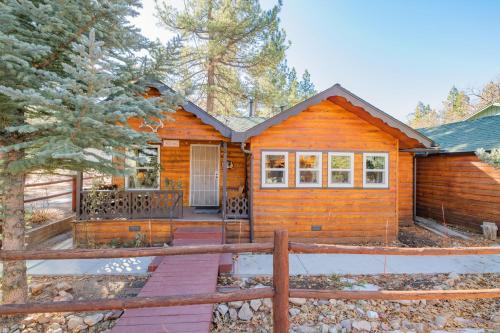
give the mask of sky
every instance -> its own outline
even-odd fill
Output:
[[[321,91],[337,83],[384,111],[403,121],[407,121],[407,115],[413,111],[419,100],[439,110],[452,85],[465,90],[478,89],[487,82],[500,78],[500,1],[494,0],[348,0],[284,0],[280,15],[281,23],[291,44],[287,52],[288,64],[301,73],[307,68],[317,89]],[[166,41],[174,35],[157,25],[153,0],[143,0],[143,11],[133,21],[147,37]],[[278,1],[260,0],[263,8],[271,8]],[[175,6],[182,6],[182,0],[169,0]]]

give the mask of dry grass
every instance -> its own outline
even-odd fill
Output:
[[[56,220],[64,218],[64,213],[60,209],[52,208],[42,208],[40,209],[36,209],[27,214],[26,218],[26,222],[30,224],[37,225]]]

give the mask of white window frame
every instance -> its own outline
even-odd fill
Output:
[[[334,188],[350,188],[354,187],[354,152],[328,152],[328,186]],[[336,156],[340,156],[344,157],[345,156],[350,157],[350,169],[344,169],[332,168],[331,163],[331,159]],[[348,171],[350,175],[349,176],[350,183],[332,183],[332,171]]]
[[[322,152],[310,152],[307,151],[303,152],[296,152],[296,187],[322,187]],[[300,157],[309,155],[316,156],[318,161],[318,167],[313,169],[305,168],[300,168]],[[300,182],[300,171],[318,171],[318,183],[304,183]]]
[[[288,187],[288,152],[282,151],[262,151],[261,172],[261,187],[266,188],[272,188],[279,187],[284,188]],[[266,157],[270,155],[283,155],[285,159],[285,168],[266,168]],[[266,183],[266,171],[284,171],[284,183],[274,183],[270,184]]]
[[[389,153],[363,153],[363,187],[368,188],[388,188],[389,182]],[[384,169],[366,169],[366,162],[367,158],[372,156],[379,157],[385,157],[385,162]],[[384,172],[384,182],[379,184],[377,183],[367,183],[366,181],[367,179],[366,174],[371,171],[380,171]]]
[[[125,178],[125,189],[131,191],[152,190],[160,190],[161,184],[161,170],[158,170],[158,187],[154,188],[129,188],[129,178],[128,174]],[[152,148],[156,148],[158,151],[157,158],[157,162],[160,166],[161,161],[160,157],[161,151],[161,145],[157,144],[151,144],[151,145],[134,148],[135,149]],[[138,169],[151,169],[154,167],[134,167],[134,172]]]

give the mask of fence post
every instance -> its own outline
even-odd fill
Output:
[[[77,176],[73,176],[72,179],[72,211],[75,212],[76,212],[77,200]]]
[[[289,273],[288,240],[288,234],[286,230],[275,230],[274,235],[273,266],[273,286],[274,290],[273,303],[273,333],[288,333],[289,329],[288,311],[289,293]]]

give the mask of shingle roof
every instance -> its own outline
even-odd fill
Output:
[[[239,132],[243,132],[262,122],[268,118],[262,117],[256,117],[234,116],[217,116],[216,118],[234,131]]]
[[[439,148],[448,152],[472,152],[482,147],[486,150],[490,150],[494,148],[500,148],[500,115],[495,116],[485,117],[474,120],[469,120],[447,124],[436,127],[417,129],[422,133],[434,141],[439,144]]]

